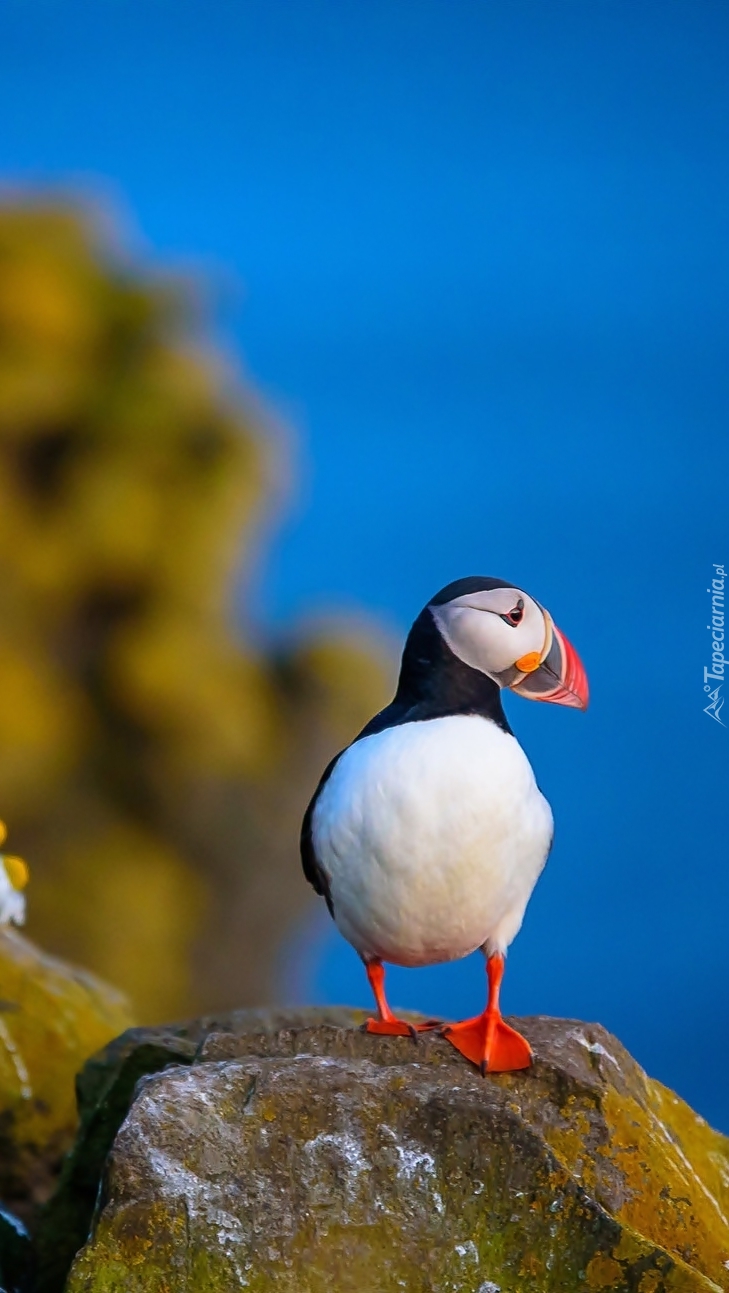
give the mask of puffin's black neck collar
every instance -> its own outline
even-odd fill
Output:
[[[412,626],[405,645],[396,695],[392,703],[367,725],[360,736],[365,736],[404,723],[460,714],[481,716],[494,722],[505,732],[512,734],[502,706],[499,686],[491,678],[461,661],[452,651],[439,632],[430,609],[425,608]]]

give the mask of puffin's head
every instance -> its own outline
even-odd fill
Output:
[[[529,699],[544,701],[585,709],[588,702],[588,684],[584,668],[575,650],[554,623],[546,610],[523,590],[496,578],[473,576],[448,585],[433,598],[428,607],[443,638],[454,655],[466,664],[490,677],[499,685]]]

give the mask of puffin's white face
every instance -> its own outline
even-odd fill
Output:
[[[430,609],[440,632],[453,653],[467,665],[486,674],[502,687],[507,687],[530,699],[549,701],[580,708],[586,708],[588,697],[587,679],[579,657],[562,633],[557,629],[548,613],[530,596],[518,588],[499,587],[468,593],[441,604],[431,604]]]

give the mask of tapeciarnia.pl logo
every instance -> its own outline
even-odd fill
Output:
[[[711,622],[706,628],[711,632],[712,660],[711,668],[704,667],[704,692],[708,694],[709,703],[703,711],[721,725],[726,726],[721,717],[721,712],[725,698],[720,694],[722,685],[725,679],[724,668],[727,662],[724,655],[724,586],[726,575],[724,565],[714,563],[715,574],[712,580],[712,585],[707,590],[711,597]]]

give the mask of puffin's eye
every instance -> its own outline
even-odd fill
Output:
[[[516,626],[522,621],[524,610],[524,601],[520,598],[514,608],[509,612],[501,617],[504,621],[512,626]]]

